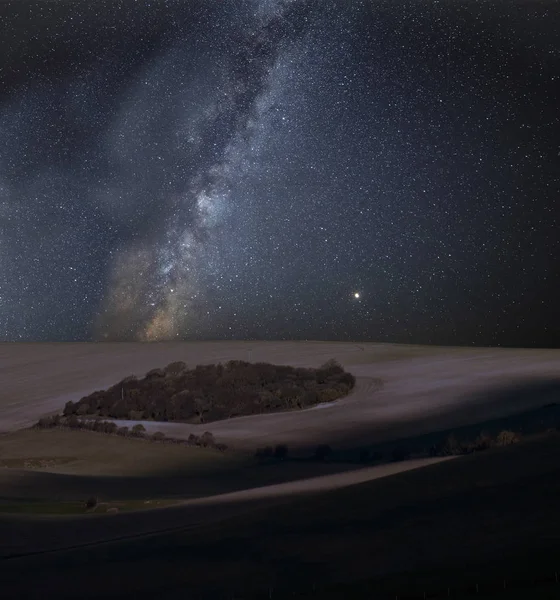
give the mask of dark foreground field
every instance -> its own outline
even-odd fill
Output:
[[[283,597],[293,591],[308,591],[314,598],[391,597],[406,594],[454,590],[455,597],[463,597],[478,582],[481,591],[497,594],[496,583],[505,579],[515,591],[531,598],[555,598],[558,589],[549,581],[560,561],[560,437],[554,433],[509,447],[494,449],[343,489],[289,499],[277,498],[221,506],[181,507],[152,512],[154,524],[160,523],[168,531],[84,547],[0,560],[2,598],[170,598],[237,597]],[[28,547],[33,547],[33,537],[55,536],[74,526],[71,519],[20,522],[19,531],[27,536]],[[93,519],[127,519],[129,533],[134,536],[141,513]],[[2,537],[15,534],[13,518],[0,522]],[[331,587],[346,582],[352,586]],[[191,524],[180,530],[181,522]]]

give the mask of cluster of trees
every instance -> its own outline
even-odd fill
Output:
[[[494,437],[487,433],[482,432],[473,440],[460,440],[453,434],[449,435],[441,444],[432,446],[429,452],[431,456],[445,456],[469,454],[486,450],[495,447],[499,447],[511,445],[520,441],[521,437],[518,433],[508,430],[503,430]]]
[[[67,402],[63,413],[65,417],[81,417],[93,415],[104,418],[165,421],[178,421],[190,423],[203,423],[240,416],[309,407],[320,403],[333,401],[348,394],[355,385],[355,378],[334,360],[329,361],[317,369],[248,362],[235,360],[224,364],[199,365],[190,370],[184,362],[173,362],[163,369],[152,369],[141,380],[132,375],[106,390],[95,392],[75,402]]]
[[[214,448],[224,452],[227,448],[226,444],[217,443],[212,432],[205,432],[199,436],[191,434],[186,441],[173,438],[166,437],[164,433],[159,431],[152,434],[148,434],[143,424],[137,424],[130,428],[126,426],[119,427],[114,422],[98,419],[80,419],[75,415],[66,416],[54,415],[54,416],[42,418],[35,425],[36,428],[45,429],[61,427],[65,428],[85,430],[118,435],[124,437],[140,438],[158,442],[178,443],[193,446],[198,446]]]

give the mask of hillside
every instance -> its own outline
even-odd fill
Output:
[[[340,490],[298,499],[269,501],[257,510],[240,506],[238,516],[216,525],[202,525],[209,515],[201,516],[201,528],[194,531],[172,531],[107,545],[9,561],[5,590],[30,590],[32,585],[61,598],[70,597],[78,585],[87,599],[111,591],[118,580],[121,597],[176,597],[187,585],[192,593],[266,589],[272,584],[278,588],[309,589],[313,584],[327,586],[335,582],[376,579],[379,589],[412,586],[403,572],[414,572],[414,586],[442,586],[451,578],[457,583],[459,565],[463,583],[469,581],[469,572],[480,578],[507,572],[512,577],[522,568],[540,572],[557,558],[560,527],[556,500],[560,497],[560,438],[556,433],[509,447],[496,449]],[[179,527],[181,509],[165,509],[160,515],[171,514]],[[33,584],[26,585],[21,578],[25,572],[34,572]],[[132,534],[136,516],[126,517]]]

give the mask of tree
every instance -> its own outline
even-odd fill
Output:
[[[68,401],[65,405],[63,413],[64,416],[67,416],[74,415],[76,411],[77,405],[72,401]]]
[[[158,431],[153,434],[151,439],[154,441],[163,441],[165,438],[165,434],[162,432]]]
[[[498,435],[496,439],[496,446],[505,446],[509,445],[514,444],[520,441],[519,435],[512,431],[508,430],[502,430]]]
[[[458,455],[463,453],[463,449],[461,445],[457,439],[454,434],[450,434],[446,439],[443,444],[441,448],[441,454],[445,456],[452,455]]]
[[[197,397],[194,401],[195,412],[199,419],[200,423],[204,423],[204,415],[211,409],[211,405],[210,401],[204,398]]]
[[[80,403],[77,409],[76,414],[79,416],[83,416],[89,413],[90,409],[89,403],[85,402],[80,402]]]
[[[154,368],[147,372],[145,377],[147,378],[145,379],[152,379],[165,377],[165,372],[163,369],[159,368]]]
[[[167,375],[177,375],[187,370],[188,368],[186,363],[182,361],[176,361],[170,363],[166,366],[164,370]]]

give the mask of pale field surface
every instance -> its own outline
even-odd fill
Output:
[[[182,342],[153,344],[121,343],[0,344],[0,375],[2,386],[0,401],[0,431],[10,431],[31,425],[42,416],[60,411],[67,400],[75,400],[97,389],[104,389],[130,374],[141,376],[151,368],[164,366],[172,361],[183,360],[190,366],[238,359],[315,367],[333,357],[357,377],[357,385],[351,395],[329,406],[299,411],[243,417],[201,425],[143,422],[149,432],[162,431],[168,435],[181,438],[211,430],[219,441],[238,449],[250,450],[265,444],[286,443],[294,448],[322,443],[355,444],[361,440],[381,442],[475,422],[541,406],[545,401],[541,393],[494,397],[496,393],[522,384],[560,380],[560,350],[542,350],[442,347],[365,343],[304,342]],[[379,390],[379,378],[384,384]]]

